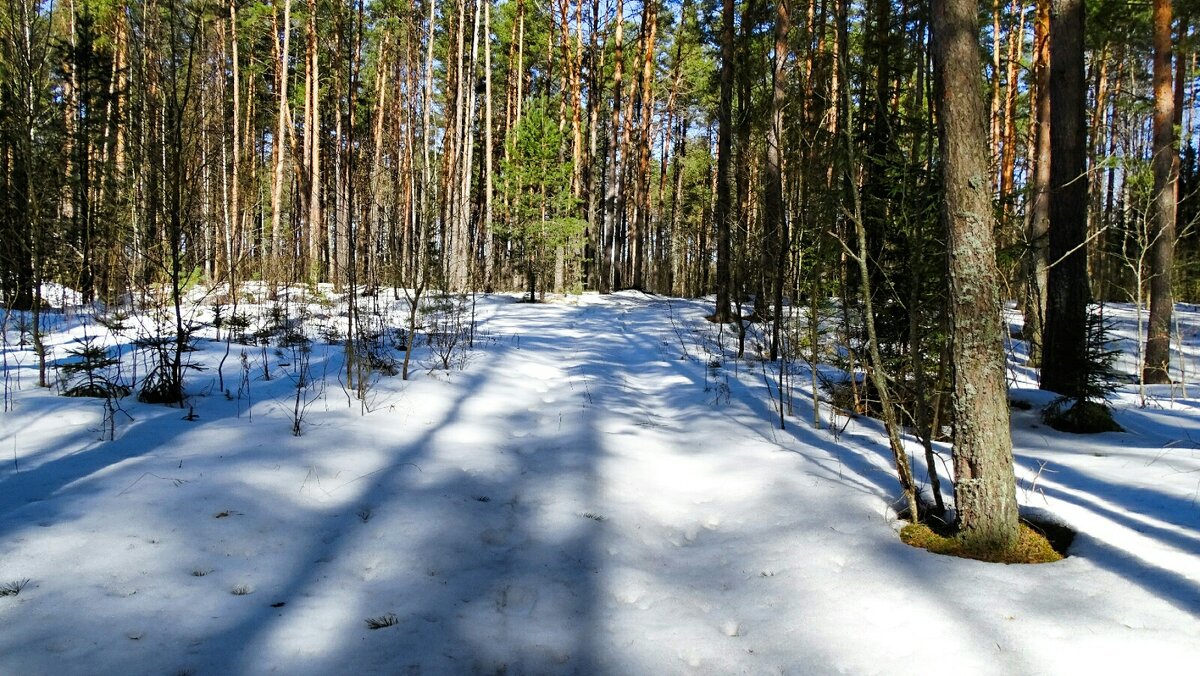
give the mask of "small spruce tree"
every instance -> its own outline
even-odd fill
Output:
[[[109,370],[119,364],[119,359],[109,354],[108,349],[97,343],[95,336],[85,336],[77,341],[77,345],[67,351],[75,359],[63,364],[60,368],[69,380],[62,394],[71,397],[119,398],[126,396],[130,393],[129,388],[116,382],[114,378],[109,376]]]
[[[1112,323],[1105,318],[1101,306],[1092,305],[1088,312],[1086,351],[1082,362],[1083,372],[1079,375],[1077,392],[1058,397],[1044,410],[1043,417],[1045,423],[1058,430],[1075,433],[1094,433],[1116,431],[1124,431],[1113,418],[1107,399],[1116,387],[1116,373],[1113,365],[1120,351],[1111,347],[1112,340],[1111,335]]]

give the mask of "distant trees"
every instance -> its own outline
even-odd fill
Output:
[[[574,247],[584,230],[584,222],[577,217],[578,201],[571,192],[572,163],[560,159],[561,137],[557,123],[548,113],[549,101],[543,97],[525,108],[523,117],[516,124],[502,168],[501,180],[509,197],[509,213],[501,234],[509,239],[526,280],[529,302],[535,302],[539,281],[544,287],[546,277],[553,273],[554,251]]]
[[[0,193],[0,264],[0,282],[6,307],[33,311],[30,329],[39,364],[39,386],[48,386],[46,354],[41,338],[40,313],[42,302],[42,282],[65,277],[66,265],[57,243],[61,241],[60,198],[69,158],[62,150],[67,134],[53,98],[55,39],[52,29],[52,16],[35,0],[6,0],[0,11]]]
[[[842,230],[849,196],[839,191],[842,133],[851,133],[875,289],[918,310],[916,341],[935,348],[944,282],[910,252],[944,248],[935,218],[938,188],[929,61],[929,10],[921,5],[889,3],[686,2],[630,4],[624,0],[341,2],[196,2],[42,4],[5,0],[4,97],[7,228],[36,212],[48,234],[36,246],[56,246],[40,273],[102,300],[165,277],[150,261],[171,234],[164,206],[167,167],[152,154],[164,131],[163,78],[189,66],[182,60],[155,74],[154,55],[171,53],[169,24],[193,21],[195,58],[188,84],[195,115],[183,121],[195,143],[189,172],[198,212],[180,234],[186,274],[213,279],[301,279],[370,286],[409,278],[426,263],[447,286],[503,288],[527,284],[522,247],[511,245],[513,196],[496,180],[527,107],[540,98],[558,131],[558,155],[571,166],[569,186],[587,235],[554,250],[551,289],[643,287],[658,292],[717,293],[717,318],[728,322],[741,302],[767,318],[816,285],[834,293],[856,288],[857,272],[842,265],[828,239]],[[1149,31],[1149,17],[1097,5],[1101,28],[1090,42],[1073,22],[1083,5],[1016,0],[992,5],[981,82],[989,93],[989,173],[999,214],[998,253],[1009,288],[1029,287],[1032,311],[1047,301],[1046,267],[1081,242],[1076,231],[1051,254],[1042,254],[1049,208],[1085,216],[1082,256],[1100,295],[1129,288],[1121,267],[1104,261],[1131,253],[1130,223],[1148,203],[1133,180],[1152,154],[1132,101],[1151,92],[1143,69],[1152,54],[1134,38]],[[14,303],[32,305],[33,230],[25,227],[6,240],[32,255],[7,255],[0,273]],[[1050,92],[1060,99],[1058,126],[1074,118],[1073,163],[1050,181],[1050,151],[1050,120]],[[885,354],[894,340],[913,341],[898,311],[880,326]],[[57,170],[33,170],[41,200],[26,200],[16,183],[34,160]],[[1187,8],[1173,26],[1184,51],[1177,67],[1191,72]],[[1182,131],[1192,128],[1191,91],[1175,87]],[[1102,125],[1068,113],[1092,92]],[[1184,261],[1194,259],[1193,229],[1179,226]],[[1040,312],[1030,312],[1031,339],[1039,334]],[[1081,191],[1086,174],[1104,191]],[[1070,255],[1055,275],[1080,267]],[[1050,87],[1071,71],[1076,85]],[[1095,51],[1094,68],[1083,72],[1086,51]],[[1191,285],[1190,263],[1176,272]]]

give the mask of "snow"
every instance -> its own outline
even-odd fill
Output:
[[[209,327],[191,358],[206,370],[188,372],[191,411],[123,400],[112,441],[105,441],[102,401],[66,398],[36,387],[36,363],[10,321],[6,361],[13,406],[0,419],[0,584],[30,580],[19,594],[0,598],[0,674],[239,673],[918,674],[1181,672],[1195,667],[1200,651],[1200,401],[1168,386],[1149,389],[1146,408],[1131,385],[1114,397],[1118,420],[1130,432],[1077,437],[1042,426],[1037,410],[1050,399],[1035,389],[1014,343],[1013,396],[1035,405],[1012,415],[1020,500],[1025,507],[1068,523],[1079,532],[1069,559],[1041,566],[1007,566],[941,557],[903,545],[892,506],[899,494],[884,436],[876,420],[838,418],[836,428],[812,428],[807,373],[797,365],[797,415],[780,431],[761,364],[718,355],[734,342],[703,320],[711,304],[626,293],[559,298],[532,306],[502,295],[478,298],[479,339],[462,369],[438,370],[428,346],[414,354],[414,379],[376,379],[364,403],[345,392],[342,346],[315,342],[302,436],[292,437],[296,354],[235,344],[223,370],[228,396],[217,387],[216,366],[226,349]],[[83,332],[117,342],[79,310],[51,317],[49,344],[58,361]],[[1180,314],[1185,353],[1200,351],[1200,314],[1186,307]],[[1130,307],[1117,307],[1122,335],[1134,335]],[[249,397],[239,390],[242,349],[247,353]],[[366,621],[391,616],[396,624],[371,630]]]

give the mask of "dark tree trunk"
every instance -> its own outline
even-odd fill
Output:
[[[730,170],[732,143],[732,119],[734,36],[734,0],[722,0],[720,91],[718,110],[717,177],[715,214],[717,259],[716,264],[716,302],[713,318],[716,322],[725,323],[730,321],[730,285],[731,273],[730,226],[731,207],[730,198],[731,189]]]
[[[978,84],[980,70],[978,8],[973,0],[935,0],[933,23],[941,94],[939,113],[944,184],[944,216],[947,226],[954,384],[955,436],[954,448],[955,490],[961,540],[971,549],[997,551],[1012,549],[1018,538],[1018,518],[1009,423],[998,274],[996,264],[985,102]]]
[[[1086,130],[1085,126],[1086,94],[1084,71],[1084,0],[1052,0],[1050,34],[1051,69],[1050,82],[1051,153],[1050,168],[1052,193],[1049,208],[1049,258],[1051,265],[1048,275],[1041,388],[1069,396],[1080,396],[1086,384],[1087,309],[1090,293],[1087,280],[1086,233],[1088,182],[1086,171]]]
[[[1027,270],[1024,337],[1029,343],[1029,364],[1041,367],[1042,361],[1048,268],[1047,251],[1049,227],[1050,147],[1050,101],[1049,30],[1050,0],[1038,0],[1035,35],[1034,82],[1034,129],[1033,174],[1028,234]]]
[[[771,116],[766,147],[765,216],[766,235],[763,248],[764,275],[768,275],[771,283],[773,314],[770,360],[774,361],[778,357],[782,316],[782,302],[788,238],[788,225],[783,196],[783,183],[781,167],[781,144],[784,131],[784,119],[783,108],[786,103],[788,72],[788,36],[790,29],[789,0],[776,0],[775,39],[773,73],[773,92],[771,106]]]
[[[1175,104],[1172,83],[1172,49],[1171,34],[1172,12],[1170,0],[1154,0],[1153,8],[1154,54],[1153,83],[1155,103],[1153,121],[1153,151],[1154,195],[1152,219],[1149,231],[1150,245],[1150,309],[1143,378],[1147,384],[1169,383],[1170,328],[1173,306],[1171,271],[1174,257],[1177,164],[1174,134]]]

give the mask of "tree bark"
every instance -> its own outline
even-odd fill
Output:
[[[784,108],[787,96],[790,19],[789,0],[776,0],[775,34],[772,81],[773,87],[771,110],[766,147],[765,212],[765,233],[762,259],[771,283],[773,315],[770,357],[772,362],[778,358],[783,305],[783,285],[788,239],[788,223],[784,205],[781,148],[784,129]]]
[[[1177,166],[1174,134],[1175,104],[1172,82],[1172,43],[1171,39],[1172,9],[1170,0],[1153,0],[1153,37],[1154,53],[1153,86],[1154,90],[1153,149],[1154,197],[1150,227],[1150,309],[1143,376],[1147,384],[1170,383],[1169,370],[1170,329],[1173,307],[1172,284],[1172,269],[1174,254]]]
[[[655,0],[647,0],[643,9],[642,41],[643,51],[641,56],[643,64],[639,97],[640,107],[639,149],[637,167],[637,213],[630,236],[631,285],[637,289],[643,289],[645,285],[644,277],[646,264],[645,251],[649,237],[649,228],[651,223],[649,182],[650,178],[651,131],[654,106],[654,81],[655,77],[654,62],[658,8]]]
[[[1090,298],[1087,276],[1086,235],[1088,180],[1085,170],[1086,153],[1084,51],[1084,0],[1052,0],[1050,31],[1051,73],[1050,102],[1051,134],[1049,228],[1049,257],[1051,264],[1048,274],[1046,319],[1041,388],[1071,397],[1081,396],[1086,383],[1087,308]]]
[[[1032,161],[1033,169],[1027,250],[1027,271],[1024,338],[1029,342],[1029,364],[1036,367],[1042,363],[1048,268],[1049,205],[1050,197],[1050,65],[1049,40],[1050,0],[1037,0],[1033,70],[1034,130]]]
[[[1003,109],[1002,146],[1000,161],[999,196],[1003,213],[1005,217],[1005,233],[1010,232],[1008,218],[1014,201],[1009,198],[1015,183],[1015,166],[1017,154],[1016,112],[1020,84],[1018,80],[1018,73],[1022,58],[1025,32],[1024,21],[1027,10],[1026,0],[1014,0],[1009,7],[1016,23],[1010,31],[1007,58]]]
[[[492,72],[491,8],[492,0],[484,0],[484,37],[485,41],[484,54],[485,58],[484,71],[485,84],[484,143],[484,170],[485,174],[484,197],[484,214],[483,231],[481,235],[484,239],[482,250],[484,260],[483,289],[490,292],[493,282],[492,250],[493,245],[493,162],[494,146],[493,141]]]
[[[933,23],[937,71],[940,76],[939,126],[944,180],[943,215],[947,224],[955,416],[954,464],[956,501],[961,539],[968,548],[987,551],[1010,550],[1017,542],[1019,529],[1005,378],[1001,307],[996,263],[987,135],[987,110],[977,83],[980,66],[977,5],[970,0],[935,0]]]
[[[291,0],[284,0],[283,17],[282,25],[277,28],[282,34],[282,44],[278,46],[276,67],[277,71],[277,90],[278,94],[277,125],[272,141],[274,159],[271,198],[271,256],[277,257],[282,255],[282,239],[280,230],[282,226],[282,196],[284,177],[285,149],[284,139],[287,132],[288,116],[288,94],[290,46]]]
[[[320,100],[319,91],[320,75],[319,52],[317,48],[317,7],[316,0],[308,0],[309,14],[307,33],[310,82],[306,95],[309,100],[309,114],[305,123],[306,135],[311,136],[307,161],[309,165],[309,189],[307,223],[309,230],[309,239],[308,246],[310,266],[315,266],[322,256],[322,245],[324,229],[322,221],[321,188],[322,173],[320,157],[321,153]]]
[[[622,146],[621,109],[622,95],[623,47],[623,0],[617,0],[615,17],[613,95],[609,136],[609,155],[607,165],[604,223],[604,248],[600,268],[600,289],[601,293],[612,291],[618,282],[615,278],[619,268],[615,260],[615,237],[620,218],[622,162],[620,151]]]
[[[732,120],[734,37],[734,0],[722,0],[722,17],[720,59],[720,91],[717,115],[718,126],[716,200],[714,219],[716,227],[716,300],[713,321],[720,323],[726,323],[732,320],[730,309],[731,262],[730,241],[731,193],[730,167],[732,147]]]

